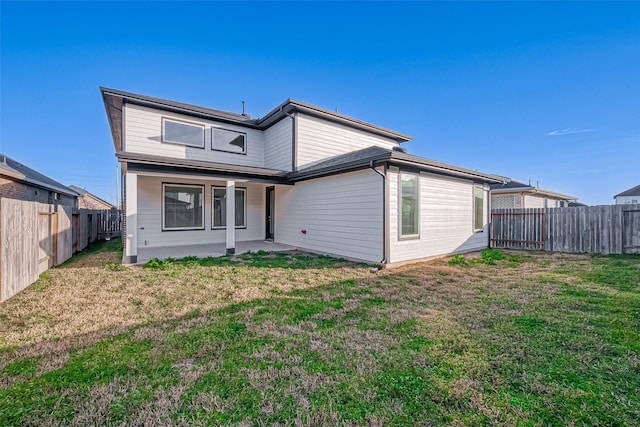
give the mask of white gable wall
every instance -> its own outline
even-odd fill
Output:
[[[275,241],[305,249],[379,263],[383,257],[383,188],[382,177],[371,169],[301,182],[291,186],[276,187]]]
[[[331,157],[374,146],[390,149],[399,145],[397,141],[387,138],[314,117],[298,113],[296,117],[297,127],[297,155],[297,167],[304,167]]]
[[[292,133],[293,121],[290,117],[286,117],[264,131],[264,167],[277,170],[292,171],[292,145],[293,138]]]
[[[184,159],[260,167],[264,167],[264,135],[262,131],[229,124],[196,118],[190,116],[172,113],[126,103],[124,107],[125,135],[124,150],[131,153],[160,156],[178,159]],[[205,145],[203,149],[179,144],[161,142],[163,117],[180,120],[205,126]],[[217,127],[247,133],[247,145],[246,154],[230,153],[212,150],[211,127]]]
[[[446,177],[434,174],[423,173],[419,174],[420,216],[419,228],[421,233],[418,239],[404,240],[399,239],[398,184],[399,174],[396,169],[390,168],[387,175],[389,195],[389,217],[390,263],[394,263],[424,258],[484,249],[488,247],[488,206],[489,192],[485,191],[484,231],[480,232],[473,231],[474,185],[471,181]]]

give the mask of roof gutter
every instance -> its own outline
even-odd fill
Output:
[[[480,173],[474,173],[471,171],[466,171],[453,169],[432,164],[424,164],[423,166],[433,171],[439,172],[451,176],[456,176],[480,180],[484,182],[495,183],[504,183],[505,181],[495,176],[487,175]],[[398,164],[416,167],[416,162],[394,158],[392,158],[391,162]]]

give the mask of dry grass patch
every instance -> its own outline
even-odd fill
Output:
[[[495,251],[457,258],[452,266],[448,258],[373,274],[368,266],[299,253],[262,254],[199,260],[192,258],[154,263],[156,268],[110,268],[113,254],[96,252],[46,274],[39,283],[0,307],[5,350],[0,350],[0,424],[45,425],[478,425],[636,425],[640,419],[640,316],[640,259],[636,257],[600,257]]]

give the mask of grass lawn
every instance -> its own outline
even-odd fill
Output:
[[[301,253],[249,254],[243,256],[149,263],[148,268],[119,266],[118,241],[112,241],[43,274],[38,282],[0,306],[0,425],[549,425],[640,425],[640,256],[598,256],[490,251],[378,272],[370,266]]]

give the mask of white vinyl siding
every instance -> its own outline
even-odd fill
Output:
[[[545,208],[545,197],[541,196],[534,195],[530,195],[524,194],[524,208]],[[554,203],[551,199],[547,199],[548,207],[553,207]]]
[[[125,139],[124,148],[127,152],[181,159],[185,159],[259,167],[264,167],[264,136],[262,131],[229,124],[196,118],[129,104],[125,104]],[[193,147],[180,144],[162,142],[162,118],[181,121],[204,126],[204,148]],[[212,127],[226,129],[238,132],[246,133],[246,154],[212,150]]]
[[[616,204],[636,204],[640,203],[640,195],[636,195],[632,196],[619,196],[615,198],[616,202]]]
[[[301,167],[315,163],[334,156],[374,146],[390,149],[399,144],[394,140],[324,120],[301,114],[296,114],[297,128],[297,166]]]
[[[185,179],[174,177],[166,178],[151,176],[138,175],[137,184],[138,196],[137,235],[137,247],[157,247],[226,242],[226,229],[213,229],[209,226],[212,222],[212,186],[225,186],[225,182],[217,180]],[[204,185],[204,202],[205,212],[204,219],[205,229],[199,230],[162,231],[162,216],[163,182],[196,185]],[[246,219],[247,225],[246,229],[236,229],[236,241],[243,241],[264,239],[265,228],[265,209],[264,205],[265,193],[265,185],[248,183],[242,187],[246,187],[247,208]]]
[[[383,186],[381,176],[371,170],[366,170],[296,183],[295,186],[282,186],[276,188],[275,241],[305,249],[379,263],[383,257]]]
[[[292,124],[293,120],[288,117],[286,117],[264,131],[264,167],[267,168],[288,171],[292,171]]]
[[[390,258],[391,263],[484,249],[488,246],[487,206],[488,192],[484,192],[484,232],[474,232],[474,184],[470,181],[423,173],[420,174],[420,238],[413,240],[400,240],[398,230],[398,181],[399,173],[391,168],[388,173]]]

